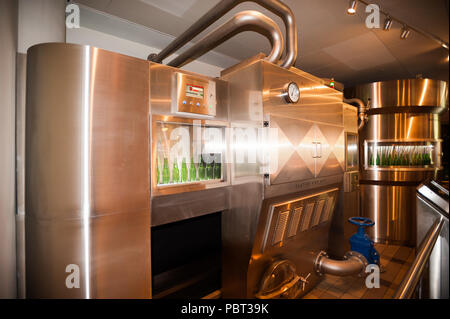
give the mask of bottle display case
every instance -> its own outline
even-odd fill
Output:
[[[410,168],[415,170],[418,169],[430,169],[439,168],[440,163],[439,162],[440,144],[435,141],[401,142],[379,141],[365,141],[364,150],[365,148],[365,158],[364,162],[365,169],[402,169]]]
[[[155,195],[161,195],[185,192],[220,186],[227,184],[227,171],[226,156],[227,146],[225,141],[226,123],[215,121],[196,120],[185,118],[162,116],[154,116],[153,123],[153,170],[152,179],[153,191]]]

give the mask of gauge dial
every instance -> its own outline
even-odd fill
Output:
[[[296,103],[299,101],[300,95],[300,91],[298,85],[294,82],[290,82],[287,87],[286,94],[286,99],[288,103]]]

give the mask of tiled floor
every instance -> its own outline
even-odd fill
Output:
[[[407,247],[390,245],[376,244],[376,248],[381,256],[380,260],[382,267],[385,271],[381,273],[380,280],[380,288],[367,288],[365,284],[365,278],[360,278],[351,276],[341,277],[329,275],[325,275],[324,280],[305,296],[304,299],[388,299],[392,298],[398,286],[412,263],[414,259],[414,249]]]

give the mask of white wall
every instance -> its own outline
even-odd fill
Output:
[[[26,55],[28,48],[36,44],[48,42],[65,42],[65,0],[13,0],[18,3],[17,40],[16,75],[17,86],[16,93],[16,191],[16,201],[17,205],[16,210],[16,238],[17,290],[17,296],[24,299],[26,294],[25,287],[25,261],[25,180],[25,106],[26,84]]]
[[[0,298],[16,298],[16,263],[15,222],[15,153],[14,149],[15,141],[15,62],[17,43],[17,4],[16,0],[0,0],[0,37],[1,41],[0,46]]]
[[[36,44],[48,42],[64,42],[65,38],[65,14],[66,0],[19,0],[18,43],[18,53],[26,53],[28,48]]]
[[[69,43],[81,44],[94,46],[99,48],[146,60],[148,55],[153,52],[159,52],[160,49],[149,46],[139,43],[131,41],[101,32],[83,27],[80,28],[66,29],[66,42]],[[195,61],[183,67],[183,69],[202,74],[207,76],[216,77],[220,76],[220,72],[223,68],[213,65],[198,61]]]

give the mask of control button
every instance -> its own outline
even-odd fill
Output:
[[[196,105],[199,107],[200,105],[200,103],[198,101]]]
[[[182,102],[185,106],[187,103],[184,99]]]

